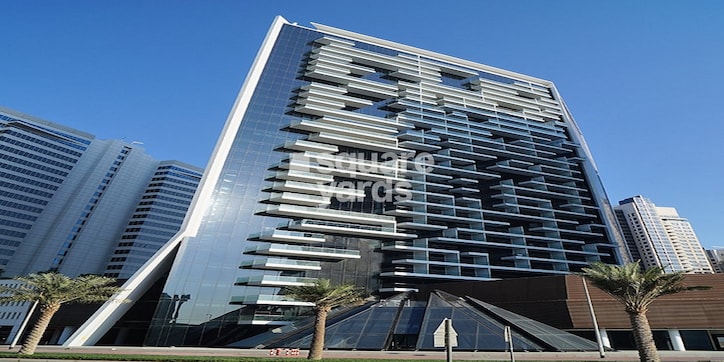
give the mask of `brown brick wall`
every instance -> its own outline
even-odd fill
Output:
[[[652,303],[647,314],[651,327],[655,329],[673,328],[690,329],[713,329],[724,328],[724,274],[687,275],[685,281],[687,285],[700,285],[713,287],[709,290],[697,291],[690,291],[661,297]],[[594,287],[589,284],[589,289],[599,327],[611,329],[618,328],[628,328],[630,324],[622,305],[609,295]],[[568,294],[568,307],[574,329],[591,329],[592,325],[580,277],[576,276],[565,276]]]
[[[470,296],[561,329],[592,329],[592,323],[580,275],[540,277],[484,282],[473,282],[451,283],[430,286],[424,290],[440,289],[459,296]],[[692,291],[661,297],[652,304],[647,314],[651,327],[655,329],[677,328],[684,329],[724,329],[724,274],[709,274],[705,275],[687,275],[685,281],[686,285],[701,285],[713,287],[704,291]],[[630,322],[621,304],[607,294],[587,283],[599,326],[608,329],[630,329]]]

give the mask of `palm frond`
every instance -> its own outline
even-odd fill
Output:
[[[357,302],[362,299],[362,291],[353,285],[348,284],[336,285],[332,285],[330,281],[326,279],[319,279],[314,284],[288,287],[283,290],[284,295],[290,298],[300,301],[314,303],[316,308],[334,308],[340,306]]]
[[[709,288],[704,286],[688,287],[683,284],[684,272],[666,273],[662,267],[653,267],[642,271],[638,261],[622,265],[614,265],[597,262],[583,269],[583,276],[589,280],[597,287],[612,296],[624,305],[627,311],[639,313],[646,311],[649,305],[657,298],[663,295],[673,294],[689,290],[700,290]]]
[[[42,305],[61,304],[70,302],[85,303],[104,301],[120,290],[115,284],[115,280],[111,278],[93,275],[80,276],[75,279],[55,272],[46,272],[44,273],[35,273],[14,278],[14,279],[23,283],[16,287],[4,286],[0,288],[0,302],[7,301],[37,301]]]

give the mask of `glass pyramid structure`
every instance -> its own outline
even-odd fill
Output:
[[[506,351],[507,345],[504,336],[505,325],[511,327],[514,350],[523,351],[595,351],[599,349],[595,342],[547,325],[470,297],[460,297],[437,290],[429,294],[428,300],[415,300],[415,293],[400,294],[385,300],[355,308],[336,311],[328,320],[325,347],[329,349],[362,350],[435,350],[433,334],[445,318],[450,318],[457,333],[458,345],[455,350],[484,351]],[[307,349],[310,345],[313,321],[313,317],[278,330],[270,332],[231,344],[231,346],[247,348],[296,348]]]

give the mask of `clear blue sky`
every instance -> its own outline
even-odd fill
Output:
[[[658,205],[674,207],[692,223],[704,247],[724,246],[724,187],[724,105],[724,1],[592,1],[570,0],[542,1],[492,1],[368,0],[364,1],[120,0],[0,0],[0,50],[0,105],[94,134],[100,138],[144,142],[147,152],[159,159],[176,159],[205,167],[233,102],[266,31],[276,14],[303,25],[315,22],[370,35],[554,81],[585,134],[612,202],[640,193]]]

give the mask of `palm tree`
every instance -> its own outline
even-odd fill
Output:
[[[340,306],[353,304],[362,301],[362,294],[361,290],[350,284],[345,284],[334,286],[328,279],[319,279],[312,284],[297,286],[293,286],[285,288],[284,293],[287,297],[300,301],[314,303],[315,320],[314,327],[310,349],[307,359],[314,360],[319,360],[322,358],[325,336],[326,321],[328,313],[334,308]]]
[[[119,287],[113,285],[116,279],[93,275],[80,276],[74,279],[55,272],[45,272],[12,278],[24,283],[16,288],[9,286],[0,286],[0,302],[13,302],[24,301],[33,302],[37,301],[40,308],[40,317],[33,327],[18,353],[25,355],[32,355],[53,316],[64,303],[88,303],[106,301],[114,294],[119,291]]]
[[[673,294],[690,290],[702,290],[711,288],[704,286],[687,286],[683,285],[684,272],[666,273],[662,267],[653,267],[642,272],[638,261],[622,265],[613,265],[597,262],[592,264],[587,268],[583,268],[583,276],[598,288],[607,293],[623,304],[630,320],[633,331],[634,339],[641,361],[649,362],[660,361],[649,323],[646,314],[649,305],[657,298],[664,295]]]

